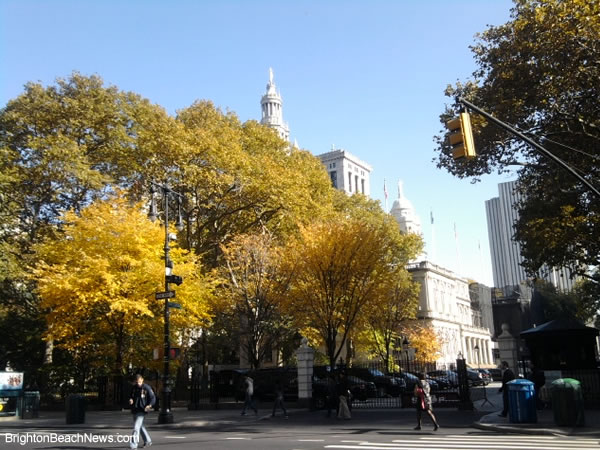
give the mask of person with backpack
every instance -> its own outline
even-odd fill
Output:
[[[152,445],[152,440],[144,425],[144,420],[147,413],[154,406],[156,399],[155,395],[152,389],[148,384],[144,383],[144,379],[141,374],[137,374],[135,383],[131,391],[129,402],[134,421],[134,426],[130,448],[134,449],[138,448],[140,432],[144,443],[143,447],[148,447]]]

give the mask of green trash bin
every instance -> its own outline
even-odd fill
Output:
[[[570,378],[560,378],[551,383],[551,393],[553,412],[555,424],[559,426],[584,426],[584,402],[582,392],[581,383],[577,380]]]
[[[39,416],[40,395],[39,391],[26,391],[21,398],[21,404],[20,408],[19,415],[21,419],[25,419],[38,418]]]
[[[67,397],[66,402],[66,424],[78,424],[85,423],[85,399],[82,395],[76,394],[72,394]]]

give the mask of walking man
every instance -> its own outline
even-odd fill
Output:
[[[284,405],[284,389],[281,380],[277,380],[275,388],[275,399],[272,413],[272,417],[275,417],[276,411],[279,408],[281,408],[283,412],[285,418],[289,418],[288,417],[287,411]]]
[[[137,373],[136,378],[136,382],[132,389],[129,401],[134,419],[134,427],[132,435],[132,440],[130,444],[131,449],[135,449],[138,448],[140,432],[144,443],[143,447],[148,447],[152,445],[152,440],[144,425],[145,414],[152,408],[155,403],[156,398],[152,389],[149,385],[144,383],[143,375]]]
[[[254,409],[255,415],[259,415],[258,414],[257,408],[253,399],[254,389],[253,383],[253,379],[249,376],[245,376],[244,382],[245,390],[245,400],[243,408],[241,415],[246,415],[247,408]]]
[[[508,361],[503,361],[502,364],[503,373],[502,380],[502,385],[499,390],[503,395],[503,410],[499,416],[503,417],[507,417],[509,407],[508,394],[508,390],[507,383],[515,379],[515,376],[513,372],[509,367]]]

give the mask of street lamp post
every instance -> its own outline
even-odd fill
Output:
[[[409,345],[410,345],[409,341],[407,337],[404,337],[404,339],[402,343],[402,347],[405,352],[406,358],[406,371],[408,372],[410,371],[409,362]]]
[[[158,216],[155,195],[158,191],[162,195],[164,214],[165,242],[164,247],[165,273],[165,291],[160,293],[156,293],[156,299],[165,299],[164,314],[164,353],[163,360],[164,364],[162,382],[163,380],[162,393],[160,404],[160,410],[158,418],[158,423],[162,424],[173,423],[173,415],[171,411],[171,390],[169,382],[170,348],[170,330],[169,326],[170,318],[170,308],[169,299],[175,297],[175,292],[169,290],[169,283],[181,284],[182,278],[172,274],[173,264],[169,256],[170,249],[169,220],[169,202],[172,198],[176,199],[178,211],[176,227],[180,232],[183,228],[183,224],[181,214],[181,207],[182,195],[169,188],[168,184],[161,184],[151,181],[151,202],[149,214],[150,221],[155,221]]]
[[[486,405],[484,404],[489,403],[492,407],[494,406],[492,402],[487,398],[486,385],[484,380],[482,384],[483,386],[483,400],[481,406]],[[480,350],[478,346],[479,345],[475,345],[474,349],[477,353],[478,365],[478,369],[480,369]]]

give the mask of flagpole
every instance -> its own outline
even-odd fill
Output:
[[[386,213],[390,212],[388,210],[388,194],[386,186],[386,181],[384,177],[384,187],[383,185],[384,193],[385,211]]]
[[[430,209],[430,213],[431,233],[432,237],[431,244],[432,249],[431,247],[432,254],[431,261],[436,264],[437,257],[436,252],[435,231],[434,222],[434,218],[432,209]]]
[[[462,276],[462,271],[460,255],[459,248],[458,236],[457,231],[456,222],[454,222],[454,233],[456,249],[457,264],[458,270],[458,274]]]

